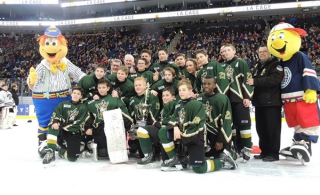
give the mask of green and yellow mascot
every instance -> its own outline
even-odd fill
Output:
[[[68,52],[67,41],[56,26],[51,26],[45,30],[44,35],[38,38],[39,44],[39,52],[44,59],[37,65],[35,70],[32,66],[30,70],[27,84],[32,91],[33,102],[36,110],[36,114],[39,125],[38,130],[39,145],[38,150],[40,157],[45,157],[44,149],[46,145],[48,126],[53,112],[55,108],[60,102],[71,99],[70,93],[71,85],[70,76],[76,83],[86,74],[82,72],[80,68],[76,66],[66,58]]]
[[[306,36],[307,34],[305,30],[299,28],[295,28],[291,25],[287,23],[282,22],[272,28],[268,37],[268,48],[271,54],[281,59],[285,75],[281,85],[281,98],[282,98],[285,116],[288,126],[294,128],[294,142],[291,147],[286,147],[280,151],[280,155],[287,157],[292,157],[300,160],[301,163],[309,162],[312,154],[311,147],[311,143],[317,143],[319,134],[319,110],[318,97],[317,93],[320,91],[319,82],[316,72],[307,56],[303,53],[299,51],[301,44],[301,36]]]

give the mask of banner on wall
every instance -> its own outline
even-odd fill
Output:
[[[25,116],[29,116],[29,109],[30,105],[28,104],[19,104],[17,110],[18,108],[17,113],[17,115]]]

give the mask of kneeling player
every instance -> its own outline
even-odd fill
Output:
[[[80,154],[81,138],[81,127],[88,116],[88,111],[85,105],[80,102],[80,100],[83,96],[83,92],[82,88],[74,87],[71,94],[72,100],[70,101],[65,101],[58,104],[54,111],[49,124],[49,128],[47,138],[47,145],[46,154],[42,162],[45,168],[51,166],[55,165],[55,153],[57,146],[57,140],[58,134],[65,141],[66,145],[65,147],[62,146],[58,151],[60,157],[67,159],[72,162],[76,161]]]
[[[216,79],[212,76],[207,75],[204,79],[203,83],[203,87],[204,93],[200,94],[197,99],[199,101],[204,105],[206,116],[207,137],[209,142],[211,149],[206,155],[211,156],[222,159],[226,157],[226,154],[231,155],[230,144],[232,136],[232,113],[231,104],[227,96],[218,92],[216,89]],[[231,169],[238,168],[236,163],[233,159],[227,158],[225,159],[230,160],[229,164]],[[232,152],[234,160],[236,158],[236,153]]]
[[[174,101],[175,97],[175,93],[173,88],[165,88],[162,92],[162,99],[164,104],[164,108],[161,110],[160,115],[160,120],[156,122],[155,121],[153,125],[149,125],[142,127],[138,128],[137,133],[142,152],[143,152],[144,156],[145,157],[140,160],[138,160],[137,164],[142,165],[153,164],[155,160],[155,152],[153,149],[152,144],[157,145],[160,141],[158,136],[158,132],[162,125],[167,125],[170,118],[173,113],[174,113],[175,107],[176,102]],[[168,159],[167,154],[166,154],[161,145],[161,150],[162,160],[164,161]]]
[[[99,99],[95,101],[96,100],[87,101],[86,104],[88,109],[90,113],[90,118],[85,124],[86,135],[92,135],[95,143],[97,144],[97,148],[98,158],[102,159],[108,157],[107,142],[105,133],[104,128],[104,123],[103,112],[120,108],[122,112],[123,119],[126,132],[133,128],[133,121],[129,114],[127,109],[124,103],[118,98],[114,98],[108,93],[110,89],[111,85],[110,81],[106,79],[100,79],[98,82],[98,91]]]
[[[205,133],[204,135],[206,117],[204,107],[202,103],[191,98],[192,91],[192,87],[190,81],[186,80],[181,80],[178,85],[179,93],[181,100],[176,104],[175,111],[169,122],[169,125],[160,129],[159,132],[159,137],[164,148],[169,158],[168,160],[164,161],[163,165],[161,165],[161,170],[165,171],[177,169],[181,171],[182,167],[180,164],[180,161],[176,155],[175,147],[173,140],[174,140],[180,140],[187,148],[189,156],[189,163],[195,173],[202,173],[211,172],[220,169],[225,163],[226,159],[210,159],[206,160],[205,157]],[[169,141],[167,134],[173,134],[173,139]],[[227,158],[231,158],[228,154]]]

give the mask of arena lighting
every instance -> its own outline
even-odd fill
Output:
[[[59,0],[5,0],[1,2],[0,3],[1,4],[23,4],[28,5],[45,4],[54,4],[58,5],[59,4]]]
[[[74,7],[78,6],[95,5],[101,4],[118,3],[130,2],[139,1],[137,0],[89,0],[87,1],[80,1],[65,3],[61,3],[61,7],[63,8],[64,7]]]
[[[233,7],[217,8],[206,9],[194,10],[189,10],[166,12],[150,13],[142,14],[126,15],[107,17],[94,18],[80,19],[71,20],[51,21],[6,21],[0,20],[0,26],[48,26],[52,25],[61,26],[65,26],[85,24],[91,24],[111,22],[128,21],[154,19],[164,18],[179,17],[193,16],[204,15],[223,14],[241,12],[255,11],[255,12],[259,11],[280,10],[284,8],[284,7],[288,9],[293,8],[303,8],[319,6],[320,5],[320,1],[309,1],[305,2],[284,3],[272,4],[264,4],[244,6]]]

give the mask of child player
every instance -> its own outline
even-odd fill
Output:
[[[80,99],[82,98],[83,94],[83,90],[79,87],[73,87],[71,97],[72,97],[71,101],[65,101],[58,104],[53,113],[49,124],[49,128],[47,138],[47,145],[46,154],[44,157],[42,162],[45,168],[55,165],[55,153],[57,146],[57,138],[60,132],[61,137],[66,143],[67,147],[59,148],[59,156],[68,160],[71,162],[75,162],[80,155],[81,137],[81,127],[84,122],[88,116],[88,111],[85,105],[81,103]]]
[[[163,171],[173,170],[174,166],[178,170],[182,169],[179,159],[176,155],[175,146],[173,141],[180,140],[182,144],[186,146],[189,154],[189,163],[195,173],[203,173],[215,171],[219,169],[227,163],[224,162],[229,162],[232,157],[226,153],[223,159],[205,159],[205,139],[206,141],[205,132],[205,123],[206,119],[205,110],[203,104],[200,102],[191,98],[192,92],[192,87],[190,81],[184,79],[179,82],[178,87],[181,100],[176,104],[174,113],[169,122],[168,127],[162,127],[159,131],[159,137],[163,147],[169,158],[169,159],[165,161],[161,167]]]
[[[224,153],[229,153],[228,151],[222,152],[225,150],[230,150],[230,144],[232,136],[232,113],[231,104],[229,100],[226,95],[219,93],[216,89],[216,79],[212,76],[207,75],[204,79],[203,87],[204,93],[200,94],[197,99],[199,101],[204,105],[206,116],[207,138],[210,144],[211,150],[209,153],[209,156],[213,156],[215,158],[223,158]],[[231,168],[237,168],[236,164],[233,160],[228,163],[235,166]],[[233,155],[236,157],[236,154]]]
[[[106,137],[104,130],[104,124],[103,113],[104,111],[113,110],[119,108],[121,109],[125,128],[126,132],[130,130],[133,126],[133,121],[129,115],[128,111],[124,103],[118,98],[114,98],[108,93],[110,89],[111,85],[110,81],[106,79],[100,79],[98,82],[98,90],[99,100],[91,100],[86,103],[88,109],[90,113],[90,118],[85,124],[85,135],[92,135],[95,143],[97,144],[97,148],[98,158],[104,158],[108,157]]]
[[[160,142],[158,135],[158,132],[162,125],[167,125],[170,118],[173,113],[174,113],[175,107],[176,102],[174,101],[175,97],[175,93],[174,89],[169,87],[170,88],[164,88],[162,92],[162,99],[164,106],[160,113],[160,120],[154,123],[154,125],[148,125],[143,127],[139,127],[137,131],[137,134],[141,148],[142,151],[144,155],[144,158],[143,158],[136,163],[139,165],[143,165],[152,164],[155,160],[155,153],[153,149],[152,143],[156,145]],[[166,154],[162,148],[162,153],[161,151],[163,161],[168,159],[168,158]]]

